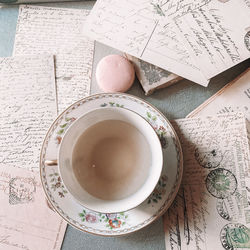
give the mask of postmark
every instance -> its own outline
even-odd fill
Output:
[[[220,233],[220,239],[223,247],[228,250],[231,250],[239,248],[244,248],[249,249],[250,247],[250,229],[245,226],[245,225],[238,223],[228,223],[230,224],[226,224],[222,229]]]
[[[226,169],[222,168],[217,168],[217,169],[210,171],[205,181],[208,192],[215,197],[221,199],[227,198],[230,195],[234,194],[236,190],[237,186],[237,180],[233,173],[230,171]]]
[[[33,178],[29,178],[15,177],[16,178],[11,178],[11,180],[9,182],[9,204],[13,205],[27,203],[31,202],[35,199],[34,198],[33,196],[36,190],[36,187],[35,182]]]
[[[248,31],[245,36],[244,38],[244,42],[246,47],[248,50],[249,52],[250,50],[250,31]]]
[[[217,199],[216,205],[216,209],[219,215],[224,219],[228,221],[237,221],[240,213],[238,205],[237,205],[240,201],[240,199],[234,194],[235,195],[231,195],[224,199]]]
[[[195,158],[199,164],[201,166],[205,168],[215,168],[219,166],[223,158],[223,156],[220,150],[218,149],[210,149],[210,150],[206,148],[196,148],[195,151],[194,156],[195,154]]]

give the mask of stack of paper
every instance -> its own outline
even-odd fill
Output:
[[[89,36],[101,42],[125,52],[173,73],[202,85],[207,86],[210,79],[225,70],[245,60],[250,57],[250,7],[249,0],[170,0],[166,1],[162,0],[140,0],[136,1],[124,0],[99,0],[94,7],[87,21],[86,27],[86,31]]]
[[[63,110],[74,102],[90,94],[90,89],[92,62],[93,58],[94,42],[85,36],[84,25],[86,18],[89,13],[89,10],[82,10],[66,9],[32,6],[25,5],[27,6],[20,6],[13,55],[20,55],[42,54],[47,53],[55,56],[56,80],[59,112],[62,112]]]
[[[94,42],[84,36],[83,26],[89,11],[83,10],[62,9],[33,6],[21,6],[18,19],[14,53],[15,57],[5,58],[0,58],[0,88],[1,96],[0,103],[1,107],[0,126],[0,184],[1,188],[0,199],[1,203],[0,214],[0,249],[31,249],[42,250],[49,249],[60,250],[67,223],[48,207],[39,176],[39,159],[42,142],[47,131],[57,114],[58,108],[60,112],[75,101],[88,95],[90,90],[91,73],[94,47]]]
[[[184,248],[188,250],[199,249],[250,249],[250,179],[249,130],[247,134],[246,125],[250,125],[246,118],[250,121],[250,68],[237,79],[227,85],[190,114],[188,119],[177,120],[174,124],[182,144],[184,159],[184,174],[182,184],[175,201],[164,217],[166,249],[179,249]],[[215,115],[216,113],[221,115],[206,118],[209,115]]]
[[[1,249],[13,249],[14,246],[24,249],[60,249],[66,227],[66,223],[47,207],[45,198],[38,174],[40,149],[45,133],[55,117],[57,112],[54,67],[54,63],[53,56],[37,55],[39,56],[31,56],[7,58],[0,58],[0,88],[1,96],[0,103],[2,112],[0,118],[0,183],[1,189],[0,198],[1,202],[0,215],[0,231]]]

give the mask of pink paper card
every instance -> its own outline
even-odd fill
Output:
[[[44,250],[51,249],[55,250],[60,249],[67,224],[53,211],[48,207],[39,176],[39,174],[23,169],[16,168],[8,166],[5,167],[1,166],[0,171],[0,249],[9,250],[7,249]]]
[[[48,207],[39,176],[39,155],[42,142],[48,128],[52,122],[56,115],[56,104],[54,62],[52,55],[40,55],[34,56],[0,58],[0,91],[1,95],[0,102],[1,109],[0,120],[0,234],[0,249],[7,250],[19,249],[30,250],[56,250],[60,249],[63,239],[66,227],[66,223],[54,212]]]

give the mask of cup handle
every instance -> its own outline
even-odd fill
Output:
[[[57,160],[45,160],[45,164],[44,162],[45,166],[57,166],[58,164]]]

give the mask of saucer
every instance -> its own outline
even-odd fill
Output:
[[[150,224],[164,213],[172,203],[176,195],[180,185],[183,171],[183,159],[182,152],[179,140],[170,122],[155,108],[150,104],[136,97],[126,94],[104,94],[91,95],[73,104],[57,117],[47,133],[42,146],[40,160],[40,171],[42,184],[48,200],[55,211],[72,226],[82,231],[98,235],[107,236],[116,236],[123,235],[134,232]],[[64,134],[67,129],[77,118],[90,111],[100,107],[104,108],[109,107],[115,107],[128,109],[133,111],[143,117],[152,125],[159,137],[162,146],[164,163],[161,176],[155,189],[151,195],[141,204],[135,208],[121,213],[111,214],[104,214],[92,211],[80,205],[67,190],[63,184],[60,176],[58,166],[45,166],[45,160],[56,159],[60,143]]]

